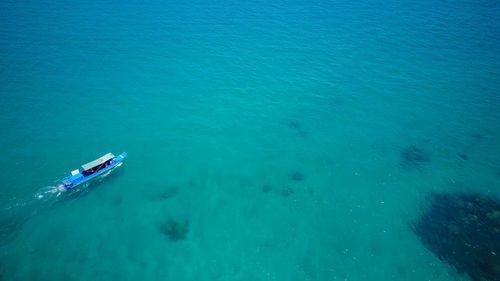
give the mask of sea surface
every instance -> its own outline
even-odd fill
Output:
[[[423,244],[412,227],[426,207],[430,194],[437,193],[473,192],[500,198],[500,2],[487,0],[471,1],[365,1],[135,1],[3,0],[0,5],[0,280],[249,280],[471,280],[469,276],[445,262]],[[109,152],[116,154],[128,152],[124,164],[108,175],[70,191],[63,192],[58,185],[73,170]]]

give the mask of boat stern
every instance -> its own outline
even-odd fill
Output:
[[[79,172],[69,177],[64,179],[61,181],[64,188],[68,190],[69,189],[73,187],[77,182],[82,180],[83,178],[83,177],[82,173]]]

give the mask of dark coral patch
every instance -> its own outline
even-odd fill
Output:
[[[477,141],[482,141],[485,137],[485,135],[480,133],[475,133],[471,135],[472,138]]]
[[[411,148],[406,148],[403,152],[403,157],[405,161],[410,162],[425,162],[429,161],[429,157],[425,154],[423,150],[417,147],[409,147]]]
[[[461,153],[457,153],[458,157],[462,159],[463,160],[467,160],[470,158],[465,154]]]
[[[174,197],[178,194],[179,190],[177,186],[171,185],[173,186],[167,186],[164,191],[159,194],[159,197],[162,199],[169,199]]]
[[[293,171],[295,172],[292,172],[290,176],[293,181],[303,181],[304,179],[304,174],[298,171]]]
[[[184,240],[189,230],[189,221],[185,219],[170,219],[160,227],[161,231],[167,236],[168,236],[170,240],[175,241]]]
[[[332,100],[332,104],[337,106],[342,104],[342,99],[341,99],[338,97],[334,97]]]
[[[295,120],[292,120],[288,122],[288,127],[294,130],[295,130],[296,135],[300,137],[305,137],[308,135],[306,131],[303,130],[302,126],[299,122]]]
[[[272,190],[272,186],[268,184],[264,185],[263,185],[261,190],[265,193],[267,193],[271,191]]]
[[[302,127],[300,123],[298,121],[294,120],[290,120],[288,123],[288,127],[293,129],[300,130],[302,129]]]
[[[401,163],[406,166],[419,166],[430,161],[430,157],[429,156],[425,151],[420,148],[413,146],[411,147],[405,148],[401,153]]]
[[[406,272],[406,268],[405,270],[404,266],[400,265],[397,265],[396,268],[398,272],[400,275],[404,275]]]
[[[467,274],[474,280],[500,280],[500,203],[495,199],[475,193],[470,194],[433,194],[430,199],[430,206],[422,215],[414,226],[414,231],[419,237],[423,244],[440,259],[455,267],[458,272]]]

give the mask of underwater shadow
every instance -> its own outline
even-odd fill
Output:
[[[469,275],[472,280],[491,280],[496,281],[500,280],[500,204],[497,199],[476,193],[451,194],[442,193],[440,194],[432,194],[429,199],[430,207],[426,209],[418,220],[412,226],[414,232],[425,246],[441,260],[453,266],[460,273]]]
[[[306,137],[308,134],[303,128],[301,124],[296,120],[290,120],[287,125],[288,125],[289,128],[295,131],[295,134],[300,137]]]
[[[420,170],[425,164],[429,163],[431,159],[429,155],[426,151],[421,148],[415,146],[411,146],[403,149],[400,154],[400,167],[407,169],[415,169]]]

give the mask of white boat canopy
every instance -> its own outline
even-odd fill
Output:
[[[93,161],[86,164],[82,165],[82,167],[84,170],[88,170],[104,163],[114,157],[115,156],[111,153],[109,153]]]

